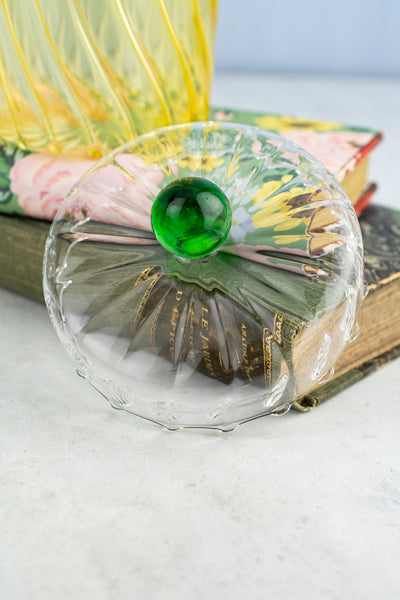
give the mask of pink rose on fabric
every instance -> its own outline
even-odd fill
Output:
[[[358,146],[362,147],[371,140],[371,133],[358,133],[346,131],[318,132],[311,130],[303,130],[299,129],[295,130],[282,131],[282,135],[301,146],[328,168],[331,172],[337,176],[339,175],[339,170],[352,159],[357,152]]]
[[[118,224],[127,224],[151,230],[150,217],[152,202],[149,198],[158,194],[163,177],[162,171],[150,168],[137,156],[122,153],[115,158],[122,168],[110,164],[94,172],[80,184],[77,199],[88,216],[94,220]],[[10,171],[11,190],[18,198],[18,202],[28,216],[52,221],[63,201],[72,188],[79,180],[96,162],[95,160],[79,159],[68,159],[39,154],[30,154],[16,163]]]
[[[41,219],[52,220],[68,192],[95,162],[94,160],[74,159],[67,159],[41,154],[31,154],[24,157],[13,166],[10,172],[10,189],[18,198],[18,202],[24,211],[26,215]]]
[[[154,197],[158,195],[163,177],[162,170],[150,168],[140,158],[130,154],[121,154],[115,157],[115,161],[120,167],[110,164],[92,172],[79,186],[78,190],[73,198],[73,202],[68,204],[68,209],[79,218],[86,216],[95,221],[117,225],[124,225],[151,232],[151,213]]]

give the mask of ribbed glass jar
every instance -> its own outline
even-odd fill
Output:
[[[217,12],[217,0],[67,0],[60,2],[52,0],[3,0],[0,6],[0,142],[11,143],[30,150],[72,155],[99,157],[129,139],[162,126],[207,118],[209,94],[213,68],[214,41]]]

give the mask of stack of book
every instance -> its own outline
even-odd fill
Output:
[[[211,111],[210,119],[255,125],[284,136],[301,145],[332,171],[347,193],[359,215],[364,244],[365,279],[370,291],[361,309],[359,336],[346,349],[336,365],[334,377],[326,383],[320,383],[304,397],[297,400],[294,407],[306,412],[400,355],[400,212],[378,206],[368,205],[376,188],[375,184],[368,181],[368,164],[370,155],[383,136],[377,131],[335,123],[320,122],[277,115],[251,113],[218,108]],[[92,165],[94,160],[68,159],[28,153],[15,147],[0,146],[0,285],[39,301],[43,301],[42,282],[42,267],[44,248],[51,220],[69,189]]]

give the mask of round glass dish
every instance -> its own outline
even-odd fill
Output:
[[[281,414],[290,408],[295,399],[310,391],[331,374],[334,363],[353,334],[362,295],[363,256],[360,230],[352,205],[332,175],[310,155],[287,140],[254,127],[206,122],[164,128],[131,141],[101,160],[73,188],[53,221],[46,247],[44,274],[45,299],[54,325],[64,345],[76,362],[78,371],[109,400],[110,404],[174,429],[185,427],[207,427],[228,430],[245,421],[269,413]],[[231,223],[228,233],[220,234],[220,245],[205,256],[192,258],[171,252],[171,227],[155,233],[152,223],[152,208],[166,196],[166,186],[186,184],[211,181],[216,196],[231,206],[221,223]],[[163,218],[155,208],[154,223],[162,230]],[[214,206],[203,193],[201,200],[207,207]],[[180,206],[191,211],[184,198]],[[183,220],[175,235],[185,229]]]

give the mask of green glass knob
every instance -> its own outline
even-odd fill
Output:
[[[212,182],[202,178],[188,177],[178,179],[165,187],[155,199],[152,210],[151,219],[154,232],[157,240],[164,248],[175,255],[186,258],[194,258],[207,256],[216,250],[225,240],[231,227],[232,217],[230,205],[225,195],[219,187]]]

